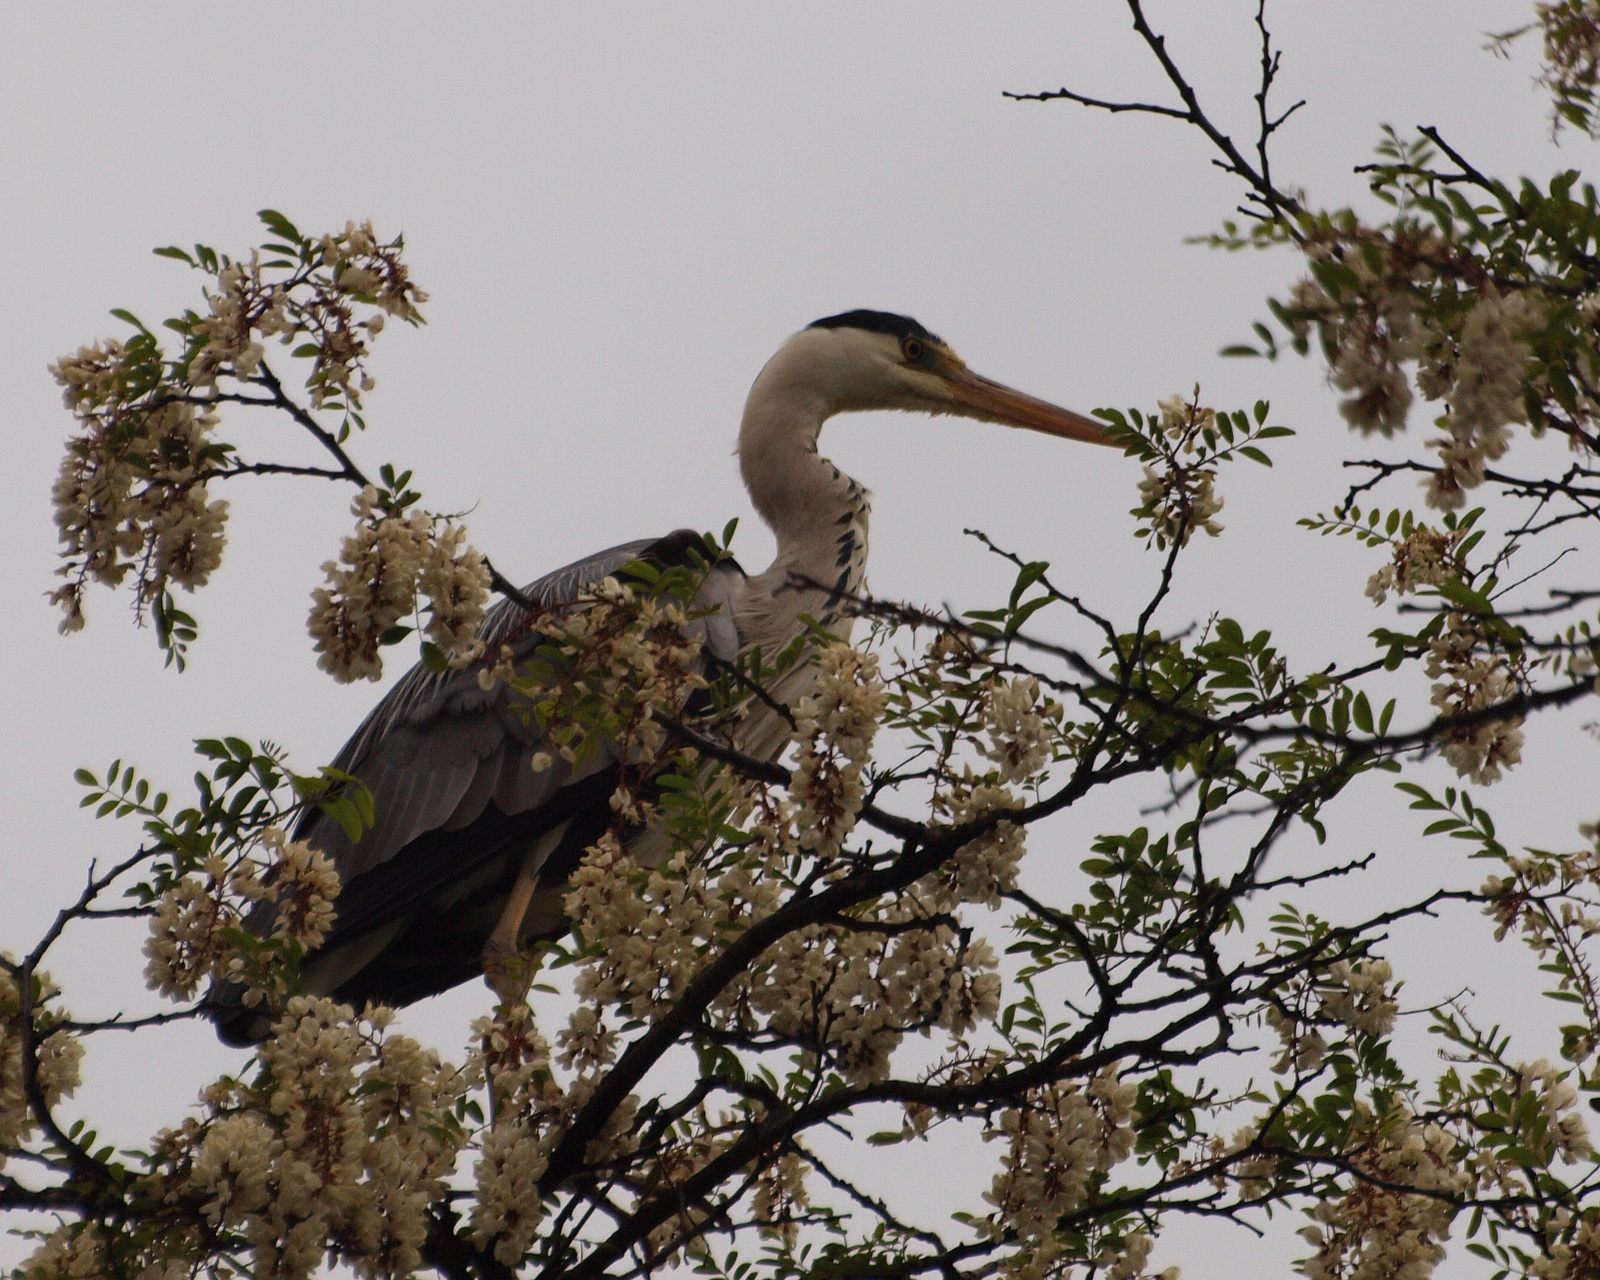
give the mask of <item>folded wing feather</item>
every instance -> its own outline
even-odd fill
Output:
[[[474,670],[435,673],[418,663],[376,706],[333,761],[336,767],[360,778],[373,794],[376,823],[354,843],[328,815],[308,809],[292,833],[331,858],[343,885],[333,931],[302,965],[307,989],[360,1004],[371,999],[400,1005],[463,982],[477,973],[480,948],[528,850],[541,850],[546,862],[537,919],[548,929],[559,912],[559,889],[581,853],[610,821],[608,800],[616,779],[616,757],[602,749],[575,770],[552,751],[553,767],[535,774],[531,759],[547,745],[535,722],[516,705],[520,697],[502,682],[485,692]],[[625,543],[553,572],[522,591],[535,604],[559,606],[633,561],[647,559],[662,567],[681,563],[701,539],[688,530],[664,538]],[[743,571],[724,559],[707,575],[696,604],[716,611],[695,625],[707,651],[725,661],[735,657],[741,645],[732,607]],[[508,643],[520,661],[541,642],[519,605],[504,600],[488,613],[478,635],[494,650]],[[238,988],[219,986],[207,997],[221,1036],[245,1044],[266,1034],[265,1019],[240,1005]],[[270,928],[270,910],[252,926]]]

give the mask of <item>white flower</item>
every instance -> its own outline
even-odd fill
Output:
[[[842,644],[829,646],[818,656],[815,688],[795,708],[796,737],[799,743],[799,757],[790,789],[801,810],[798,816],[801,846],[827,859],[836,855],[855,825],[865,794],[863,773],[887,699],[878,670],[878,658]]]
[[[238,923],[223,899],[220,885],[215,880],[208,884],[193,876],[182,879],[159,898],[144,948],[148,963],[144,972],[147,985],[172,999],[191,999],[202,980],[216,975],[231,950],[222,932]]]
[[[1468,1179],[1453,1156],[1453,1140],[1436,1125],[1422,1125],[1402,1109],[1381,1123],[1372,1120],[1351,1130],[1346,1158],[1363,1177],[1352,1178],[1345,1196],[1318,1204],[1313,1215],[1315,1224],[1299,1232],[1317,1251],[1299,1264],[1302,1272],[1313,1280],[1343,1280],[1347,1277],[1394,1277],[1406,1280],[1427,1280],[1446,1253],[1439,1242],[1448,1238],[1454,1207],[1447,1197],[1462,1190]],[[1416,1188],[1414,1193],[1396,1187]]]
[[[1458,572],[1460,567],[1454,561],[1455,550],[1466,534],[1466,530],[1437,530],[1421,524],[1395,545],[1392,561],[1369,578],[1365,593],[1376,605],[1384,603],[1390,590],[1400,596],[1416,591],[1419,587],[1443,582]]]
[[[490,572],[482,556],[476,549],[465,545],[466,529],[450,523],[435,538],[420,571],[417,589],[430,600],[431,616],[427,626],[427,634],[447,653],[461,653],[471,645],[486,609],[490,585]]]
[[[276,854],[270,894],[275,901],[274,936],[294,938],[308,949],[318,947],[331,929],[335,918],[335,902],[341,887],[337,873],[326,856],[303,841],[289,842],[281,829],[272,828],[264,835],[264,841]]]
[[[1031,779],[1043,770],[1051,757],[1052,747],[1049,722],[1046,717],[1055,708],[1042,701],[1038,679],[1032,676],[1020,676],[1010,680],[994,679],[987,688],[982,711],[983,729],[987,740],[978,744],[979,753],[999,765],[1001,783]]]
[[[1479,652],[1480,638],[1472,624],[1452,613],[1443,634],[1432,642],[1426,670],[1430,676],[1449,678],[1433,685],[1431,702],[1445,716],[1459,716],[1489,708],[1514,697],[1519,692],[1515,677],[1501,656]],[[1441,752],[1460,775],[1479,785],[1492,785],[1519,762],[1524,739],[1522,715],[1514,715],[1446,729],[1440,733]]]
[[[1026,1105],[1003,1112],[998,1127],[985,1132],[987,1140],[1004,1139],[1008,1149],[985,1199],[997,1209],[989,1218],[989,1232],[995,1236],[1012,1229],[1028,1244],[1052,1253],[1057,1220],[1082,1202],[1091,1174],[1108,1171],[1131,1155],[1134,1139],[1132,1125],[1137,1089],[1119,1080],[1115,1063],[1094,1076],[1086,1091],[1076,1082],[1061,1082],[1034,1091]]]
[[[1219,536],[1225,527],[1212,518],[1225,506],[1225,500],[1215,495],[1213,489],[1215,474],[1208,470],[1194,471],[1178,467],[1164,475],[1146,465],[1139,487],[1141,503],[1134,513],[1151,522],[1152,529],[1167,541],[1186,546],[1196,529],[1202,529],[1211,537]]]
[[[1522,398],[1523,378],[1532,353],[1524,339],[1544,322],[1543,306],[1528,292],[1501,296],[1491,290],[1479,299],[1463,322],[1456,341],[1448,388],[1442,395],[1452,412],[1438,421],[1450,434],[1428,442],[1440,452],[1440,468],[1424,482],[1429,505],[1448,511],[1464,504],[1466,491],[1483,484],[1487,464],[1504,455],[1511,435],[1507,424],[1526,421]]]
[[[20,1012],[20,994],[11,975],[0,970],[0,1167],[4,1167],[7,1152],[15,1151],[34,1130],[35,1122],[24,1085]],[[44,1034],[37,1044],[37,1080],[47,1105],[52,1107],[75,1092],[81,1082],[82,1040],[65,1030],[47,1031],[53,1016],[40,1008],[59,992],[47,973],[35,973],[39,996],[34,1011],[35,1034]]]
[[[1399,1004],[1390,995],[1387,988],[1393,974],[1389,962],[1380,959],[1355,962],[1338,961],[1329,968],[1327,985],[1322,996],[1319,1016],[1341,1022],[1354,1030],[1375,1036],[1386,1035],[1393,1030]]]
[[[379,650],[382,637],[414,608],[419,574],[432,546],[431,523],[425,514],[381,515],[377,492],[369,486],[356,500],[352,508],[359,521],[356,533],[345,539],[339,563],[329,561],[322,566],[329,585],[312,591],[313,603],[308,628],[317,645],[318,665],[342,682],[380,678],[383,669]]]

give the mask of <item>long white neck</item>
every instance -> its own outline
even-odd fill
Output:
[[[868,492],[818,453],[818,437],[823,423],[836,412],[855,407],[828,378],[826,363],[810,357],[802,334],[772,358],[753,386],[745,406],[738,447],[742,475],[756,510],[776,535],[777,555],[766,572],[749,580],[740,619],[746,645],[759,644],[770,655],[800,631],[799,616],[807,613],[836,633],[849,634],[850,616],[844,602],[861,591],[865,581],[869,509]]]

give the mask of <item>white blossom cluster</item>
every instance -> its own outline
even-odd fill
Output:
[[[400,257],[401,242],[379,243],[370,222],[351,223],[342,232],[326,234],[316,245],[313,263],[280,278],[267,279],[259,252],[253,252],[248,262],[224,260],[216,273],[217,291],[205,293],[209,314],[193,322],[190,337],[199,347],[188,365],[187,378],[194,387],[213,387],[220,375],[247,382],[256,377],[266,354],[261,340],[277,336],[284,344],[307,338],[315,349],[312,372],[307,381],[314,407],[322,407],[336,397],[358,409],[361,395],[377,385],[364,368],[368,340],[381,332],[389,315],[416,322],[427,295],[413,284]],[[356,321],[355,303],[376,308],[365,320]]]
[[[474,1171],[476,1194],[470,1222],[474,1243],[505,1265],[516,1267],[532,1242],[547,1209],[537,1185],[572,1120],[592,1096],[599,1078],[594,1072],[583,1072],[564,1089],[551,1070],[550,1049],[526,1003],[507,1003],[472,1025],[477,1048],[464,1068],[467,1081],[488,1087],[492,1106],[493,1124],[481,1137],[479,1158]],[[635,1125],[637,1098],[630,1096],[610,1114],[599,1135],[589,1143],[584,1156],[591,1167],[608,1165],[633,1153],[637,1148]]]
[[[1274,1073],[1313,1072],[1322,1067],[1331,1046],[1320,1028],[1333,1025],[1375,1037],[1391,1033],[1398,1011],[1391,964],[1378,958],[1353,962],[1338,960],[1316,979],[1305,978],[1280,993],[1280,1001],[1267,1004],[1263,1021],[1278,1035],[1283,1049],[1273,1064]],[[1245,1142],[1251,1140],[1248,1130],[1243,1136]]]
[[[361,1278],[397,1280],[418,1270],[427,1230],[427,1208],[442,1197],[462,1138],[449,1107],[465,1086],[459,1073],[407,1038],[383,1034],[387,1014],[375,1013],[356,1023],[349,1009],[318,998],[294,997],[261,1050],[262,1073],[253,1084],[226,1078],[204,1091],[204,1113],[156,1136],[147,1190],[168,1205],[191,1204],[212,1230],[238,1234],[252,1251],[252,1275],[277,1280],[304,1280],[324,1264],[331,1243]],[[158,1235],[145,1246],[148,1255],[112,1273],[92,1224],[60,1230],[23,1267],[37,1280],[117,1274],[161,1280],[190,1274],[181,1235]]]
[[[1564,1163],[1573,1164],[1593,1158],[1596,1153],[1583,1116],[1577,1109],[1579,1101],[1577,1088],[1569,1081],[1570,1073],[1541,1059],[1531,1064],[1518,1064],[1517,1069],[1517,1094],[1534,1094],[1538,1101],[1543,1120],[1542,1132],[1524,1137],[1538,1158],[1547,1158],[1558,1154]]]
[[[259,1004],[264,994],[226,934],[242,926],[245,913],[253,903],[271,903],[273,911],[272,937],[295,940],[308,949],[319,946],[333,925],[340,884],[330,860],[305,842],[290,842],[280,827],[263,832],[260,843],[272,854],[265,869],[249,856],[232,864],[216,854],[206,860],[202,875],[185,876],[158,898],[145,945],[147,985],[173,999],[191,999],[202,982],[211,979],[241,981],[250,988],[242,996],[248,1006]]]
[[[997,764],[1001,783],[1026,782],[1036,777],[1050,760],[1053,752],[1053,721],[1060,717],[1060,706],[1042,697],[1038,678],[1033,676],[1018,676],[1008,680],[997,678],[987,687],[981,714],[983,738],[977,746],[981,755]]]
[[[94,1224],[68,1224],[58,1227],[25,1262],[16,1275],[46,1280],[114,1280],[116,1274],[111,1265],[100,1228]],[[136,1280],[186,1280],[191,1271],[186,1263],[177,1263],[169,1267],[157,1262],[141,1268],[136,1274]]]
[[[1002,818],[986,833],[961,846],[951,859],[917,883],[916,890],[931,910],[948,911],[964,903],[999,908],[1001,895],[1015,888],[1023,855],[1026,851],[1026,827]],[[1019,808],[1019,799],[1010,789],[978,780],[964,769],[935,800],[955,825],[977,820],[997,811]]]
[[[220,858],[211,864],[206,881],[194,876],[185,877],[159,897],[144,947],[147,962],[145,973],[146,984],[171,999],[191,999],[202,982],[221,971],[233,951],[223,937],[224,930],[238,923],[225,892],[228,875]]]
[[[1449,411],[1437,420],[1447,434],[1427,442],[1440,453],[1440,465],[1425,482],[1427,503],[1443,511],[1463,506],[1466,491],[1483,484],[1486,466],[1504,454],[1510,438],[1509,424],[1525,422],[1524,383],[1531,355],[1527,338],[1546,323],[1545,308],[1530,292],[1500,293],[1490,284],[1446,333],[1419,312],[1419,293],[1448,259],[1448,249],[1434,231],[1402,222],[1388,236],[1362,227],[1340,232],[1337,243],[1316,242],[1308,251],[1314,257],[1337,261],[1357,276],[1354,294],[1336,299],[1317,279],[1302,279],[1291,291],[1289,316],[1301,337],[1317,324],[1329,355],[1331,384],[1348,395],[1339,408],[1349,424],[1364,434],[1391,435],[1404,428],[1414,396],[1404,366],[1417,364],[1417,385],[1429,401],[1443,401]]]
[[[739,930],[768,916],[781,902],[781,878],[753,872],[740,860],[715,879],[687,853],[676,854],[665,866],[646,872],[638,866],[609,831],[589,850],[570,883],[565,910],[584,935],[596,941],[598,952],[576,978],[575,989],[580,998],[597,1006],[620,1007],[629,1018],[654,1019],[667,1011],[705,962],[708,953]],[[577,1058],[593,1058],[604,1052],[604,1039],[585,1021],[570,1028],[565,1048]]]
[[[998,1013],[1001,985],[996,954],[984,939],[966,939],[948,924],[927,922],[906,906],[881,910],[871,923],[902,927],[904,931],[892,936],[869,930],[814,927],[789,934],[765,954],[741,995],[764,1026],[784,1037],[824,1048],[845,1080],[859,1084],[883,1080],[889,1073],[892,1055],[911,1029],[928,1035],[937,1026],[958,1040]]]
[[[1466,535],[1466,529],[1438,530],[1426,525],[1420,525],[1395,544],[1391,561],[1369,577],[1365,593],[1376,604],[1383,604],[1391,591],[1398,596],[1415,592],[1419,587],[1436,585],[1461,573],[1457,550]]]
[[[1600,1218],[1592,1214],[1576,1221],[1568,1211],[1560,1211],[1554,1218],[1553,1226],[1567,1235],[1547,1245],[1546,1256],[1535,1260],[1530,1268],[1530,1275],[1536,1280],[1589,1280],[1600,1273]]]
[[[0,969],[0,1169],[4,1168],[8,1158],[34,1132],[37,1122],[28,1099],[24,1077],[21,996],[15,977],[6,969]],[[37,992],[33,1012],[38,1087],[46,1105],[53,1107],[63,1099],[72,1096],[81,1082],[80,1067],[84,1049],[81,1040],[66,1030],[51,1030],[51,1024],[66,1016],[43,1008],[60,992],[48,974],[38,973],[34,977]],[[13,957],[6,955],[7,963],[14,963]]]
[[[469,1077],[488,1085],[495,1124],[483,1139],[474,1174],[477,1193],[471,1219],[474,1241],[479,1249],[492,1248],[496,1258],[508,1267],[519,1263],[544,1216],[544,1204],[538,1188],[555,1136],[545,1121],[552,1105],[560,1099],[560,1089],[549,1072],[549,1046],[537,1029],[529,1006],[521,1003],[474,1022],[473,1031],[479,1047],[466,1066]]]
[[[1187,545],[1194,532],[1201,529],[1214,538],[1225,528],[1213,518],[1224,507],[1224,500],[1214,494],[1214,470],[1180,464],[1178,454],[1194,452],[1204,437],[1215,430],[1216,410],[1200,406],[1198,385],[1191,396],[1175,395],[1159,401],[1161,434],[1165,439],[1166,466],[1164,472],[1152,466],[1144,467],[1144,479],[1139,482],[1140,503],[1131,513],[1150,524],[1150,530],[1162,544]]]
[[[433,518],[421,511],[393,512],[386,509],[377,490],[369,485],[353,500],[352,511],[358,521],[355,533],[344,540],[339,562],[325,562],[323,569],[328,585],[314,589],[308,627],[319,656],[318,665],[341,682],[380,678],[382,671],[381,649],[385,635],[418,607],[419,592],[428,598],[432,616],[426,631],[444,650],[458,652],[468,650],[487,603],[490,575],[481,555],[465,543],[465,530],[449,524],[436,536]]]
[[[762,1225],[762,1235],[780,1240],[791,1250],[798,1241],[799,1227],[796,1218],[810,1203],[807,1181],[808,1165],[795,1153],[787,1152],[761,1170],[757,1178],[752,1204],[752,1217]]]
[[[1240,1199],[1246,1202],[1266,1198],[1279,1174],[1285,1169],[1286,1162],[1276,1155],[1257,1152],[1229,1162],[1227,1175],[1218,1172],[1211,1181],[1219,1192],[1227,1188],[1229,1176],[1234,1180]],[[1209,1153],[1214,1160],[1220,1161],[1227,1156],[1246,1151],[1262,1137],[1259,1123],[1238,1129],[1230,1141],[1224,1141],[1220,1135],[1214,1136],[1209,1145]]]
[[[1355,1031],[1373,1036],[1388,1035],[1393,1029],[1399,1005],[1389,990],[1393,972],[1389,962],[1378,958],[1354,962],[1339,961],[1330,966],[1322,992],[1320,1016],[1342,1023]]]
[[[486,610],[491,578],[488,567],[481,553],[466,543],[467,532],[464,526],[450,523],[437,533],[418,574],[418,590],[429,602],[429,618],[424,631],[445,653],[465,657],[479,644],[475,637]]]
[[[1273,1065],[1273,1071],[1278,1074],[1316,1071],[1326,1059],[1328,1043],[1316,1025],[1307,1025],[1298,1017],[1274,1004],[1266,1008],[1265,1023],[1278,1034],[1282,1043],[1282,1052]]]
[[[1391,435],[1403,428],[1414,396],[1401,365],[1418,357],[1410,272],[1375,273],[1362,254],[1349,254],[1347,264],[1356,272],[1362,288],[1353,308],[1343,308],[1312,278],[1303,279],[1292,288],[1291,305],[1300,319],[1301,331],[1314,319],[1333,338],[1329,382],[1346,396],[1339,408],[1349,425],[1365,434]]]
[[[790,790],[799,807],[800,846],[826,859],[836,856],[854,828],[865,797],[863,774],[887,699],[876,655],[863,653],[845,644],[825,647],[818,657],[815,688],[795,706],[795,731],[800,750]]]
[[[1096,1261],[1107,1280],[1136,1280],[1147,1275],[1145,1266],[1156,1241],[1148,1232],[1137,1231],[1129,1234],[1122,1240],[1120,1247],[1107,1247],[1097,1256]],[[1180,1268],[1173,1266],[1158,1273],[1149,1280],[1179,1280]]]
[[[1357,1172],[1340,1199],[1323,1201],[1312,1212],[1314,1223],[1299,1232],[1317,1251],[1298,1265],[1309,1280],[1355,1280],[1389,1276],[1399,1280],[1427,1280],[1446,1255],[1440,1242],[1448,1238],[1454,1208],[1448,1201],[1426,1193],[1460,1193],[1469,1177],[1457,1166],[1451,1137],[1437,1125],[1420,1123],[1404,1111],[1358,1127],[1346,1155]]]
[[[195,322],[191,335],[204,344],[189,363],[189,380],[197,387],[214,387],[219,376],[230,376],[242,382],[255,377],[266,354],[260,338],[279,336],[282,342],[290,342],[301,327],[289,311],[290,294],[288,288],[263,284],[259,252],[253,252],[249,263],[231,262],[217,273],[218,292],[204,292],[211,313]]]
[[[1510,443],[1509,423],[1526,421],[1521,388],[1531,353],[1523,339],[1544,324],[1543,307],[1528,293],[1497,295],[1492,290],[1481,297],[1460,325],[1448,385],[1441,395],[1452,411],[1440,421],[1448,436],[1428,442],[1438,448],[1442,466],[1427,482],[1427,502],[1440,510],[1450,510],[1464,505],[1466,491],[1482,484],[1487,464],[1502,457]]]
[[[367,340],[382,330],[386,315],[417,322],[425,295],[413,285],[399,256],[402,242],[379,243],[369,224],[349,224],[342,233],[325,236],[299,265],[263,262],[258,251],[244,262],[200,254],[217,287],[205,292],[208,313],[172,322],[185,332],[190,345],[180,358],[167,361],[150,333],[85,346],[50,367],[80,428],[69,440],[55,488],[56,521],[63,546],[62,585],[51,597],[64,610],[64,632],[83,627],[82,593],[89,581],[117,587],[133,572],[141,609],[172,583],[194,591],[219,566],[224,547],[227,503],[210,499],[207,480],[226,473],[228,447],[213,440],[221,377],[267,386],[275,398],[252,403],[280,403],[278,383],[262,374],[265,340],[308,338],[314,366],[308,382],[313,405],[359,409],[360,394],[376,385],[363,368]],[[468,640],[476,624],[471,586],[476,556],[455,546],[434,566],[437,630],[454,644]],[[374,308],[368,319],[357,322],[355,305]]]
[[[1019,1237],[1019,1249],[1007,1267],[1008,1273],[1029,1279],[1043,1275],[1063,1246],[1055,1231],[1058,1220],[1081,1204],[1093,1173],[1106,1172],[1128,1158],[1133,1149],[1136,1087],[1119,1079],[1116,1063],[1097,1072],[1085,1089],[1077,1082],[1057,1082],[1033,1092],[1025,1104],[1002,1112],[998,1126],[986,1131],[985,1139],[1005,1141],[1007,1148],[986,1200],[996,1208],[986,1221],[989,1233],[997,1239],[1008,1231]]]
[[[1160,425],[1162,433],[1172,444],[1186,452],[1193,452],[1204,433],[1215,430],[1216,414],[1214,409],[1199,405],[1199,386],[1196,385],[1191,396],[1177,394],[1157,401],[1161,412]]]
[[[1594,136],[1596,126],[1593,113],[1594,92],[1600,83],[1600,15],[1588,0],[1558,0],[1554,3],[1539,3],[1535,7],[1538,23],[1543,32],[1543,66],[1539,82],[1553,93],[1558,107],[1552,114],[1553,130],[1559,130],[1570,118],[1560,109],[1564,105],[1583,108],[1573,114],[1586,123],[1590,134]]]
[[[1479,891],[1487,901],[1483,912],[1495,920],[1497,942],[1517,927],[1522,939],[1536,956],[1547,957],[1552,951],[1581,956],[1586,942],[1600,934],[1600,824],[1580,824],[1579,831],[1589,842],[1589,847],[1577,852],[1558,853],[1532,852],[1504,857],[1509,876],[1489,875]],[[1590,1059],[1596,1047],[1592,1030],[1586,1029],[1563,1047],[1563,1055],[1580,1064]],[[1570,990],[1574,980],[1563,977],[1561,989]]]
[[[1225,527],[1213,518],[1225,506],[1225,501],[1214,493],[1215,472],[1208,470],[1194,470],[1174,466],[1164,474],[1146,465],[1143,480],[1139,481],[1140,505],[1133,514],[1150,522],[1152,529],[1168,543],[1186,546],[1196,530],[1202,530],[1212,537],[1219,536]]]
[[[274,854],[270,884],[257,883],[246,895],[258,899],[270,899],[274,905],[274,924],[272,936],[293,939],[309,950],[321,945],[333,925],[336,913],[334,904],[341,887],[337,873],[328,857],[303,841],[289,841],[282,829],[274,827],[264,833],[263,843]]]
[[[996,955],[983,940],[966,940],[946,922],[928,919],[914,899],[886,903],[863,922],[877,927],[812,926],[784,935],[717,1000],[713,1017],[744,1033],[767,1031],[830,1055],[846,1078],[860,1082],[883,1079],[906,1032],[941,1028],[956,1038],[997,1014],[1000,992]],[[619,1006],[626,1017],[649,1019],[663,1014],[713,954],[738,933],[771,914],[783,900],[782,859],[736,859],[714,877],[682,853],[659,869],[643,872],[609,833],[586,856],[565,903],[582,936],[595,940],[595,952],[575,980],[577,994],[597,1006]],[[588,1015],[576,1014],[563,1045],[575,1059],[609,1056],[609,1045]]]
[[[727,1129],[726,1116],[713,1123],[703,1106],[696,1109],[691,1131],[645,1164],[644,1172],[649,1184],[669,1194],[723,1153],[733,1140]],[[677,1211],[649,1233],[644,1242],[644,1253],[659,1267],[679,1266],[687,1256],[705,1256],[704,1244],[696,1238],[710,1216],[706,1209],[679,1192]]]
[[[373,389],[375,382],[360,366],[367,350],[362,333],[375,337],[383,328],[386,315],[413,322],[421,321],[419,306],[427,301],[427,294],[410,280],[408,269],[400,259],[401,241],[379,242],[370,222],[350,223],[342,233],[326,233],[319,242],[318,265],[328,273],[327,283],[317,279],[310,300],[302,304],[302,326],[311,331],[319,346],[309,384],[314,405],[320,406],[334,395],[342,395],[351,405],[360,405],[359,393]],[[378,307],[379,312],[358,323],[353,323],[352,300]]]
[[[1503,657],[1481,651],[1482,638],[1475,624],[1452,612],[1441,635],[1431,643],[1426,668],[1429,677],[1446,677],[1433,685],[1431,702],[1444,716],[1460,716],[1494,706],[1515,696],[1519,691],[1516,676]],[[1442,754],[1460,775],[1479,785],[1491,785],[1519,763],[1524,742],[1523,716],[1515,715],[1444,729],[1439,736]]]
[[[675,716],[692,693],[707,685],[698,663],[702,640],[684,607],[670,597],[649,597],[609,576],[579,599],[532,618],[530,625],[560,657],[559,669],[551,679],[525,680],[517,676],[514,655],[507,649],[488,657],[478,674],[479,685],[488,690],[500,679],[511,680],[532,702],[532,713],[559,756],[571,765],[600,743],[625,766],[610,801],[620,823],[642,825],[653,819],[654,807],[645,784],[658,770],[668,741],[660,714]],[[538,752],[531,761],[534,772],[543,772],[554,763],[550,752]]]
[[[51,366],[84,430],[70,440],[54,488],[55,519],[65,561],[57,573],[67,581],[50,598],[64,610],[63,633],[83,627],[82,590],[88,580],[116,587],[134,572],[141,604],[172,582],[191,591],[203,585],[222,560],[228,503],[210,500],[205,477],[211,466],[205,453],[218,418],[179,400],[132,411],[106,407],[101,397],[117,385],[117,366],[126,354],[118,344],[108,342]]]

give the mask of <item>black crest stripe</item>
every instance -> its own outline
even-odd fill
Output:
[[[885,333],[901,339],[914,338],[935,342],[942,341],[912,317],[887,312],[859,309],[815,320],[807,328],[854,328],[870,332]]]

